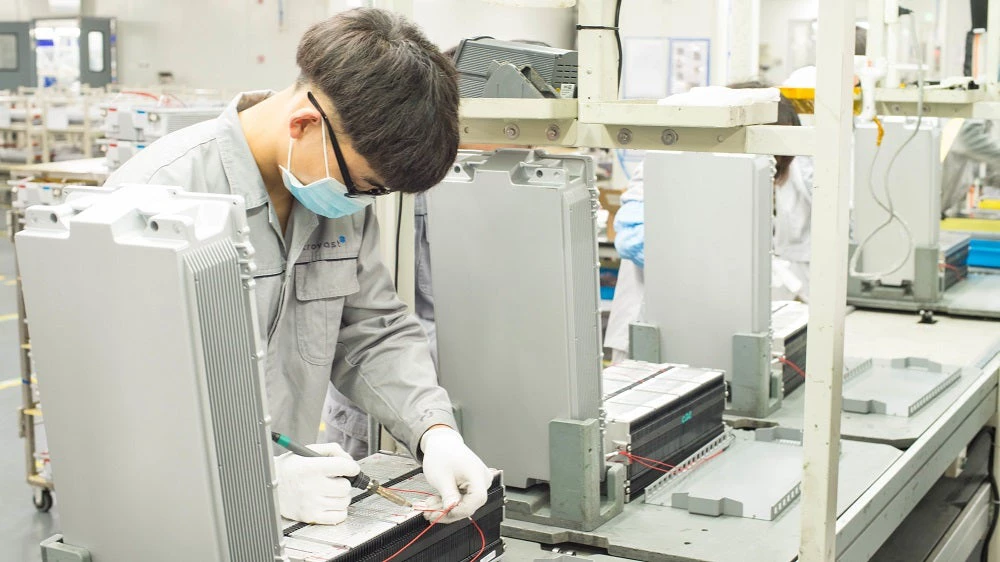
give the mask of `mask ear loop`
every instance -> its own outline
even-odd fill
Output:
[[[293,147],[295,139],[290,137],[289,142],[287,159],[286,164],[286,170],[291,174],[291,159]]]
[[[326,177],[329,178],[331,177],[329,170],[328,155],[326,137],[326,127],[320,124],[322,139],[322,144]]]

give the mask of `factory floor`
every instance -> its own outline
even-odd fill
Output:
[[[55,533],[58,526],[58,518],[54,510],[47,514],[39,513],[32,504],[32,489],[24,482],[25,458],[23,441],[18,438],[17,410],[21,401],[20,385],[14,382],[19,380],[18,348],[18,334],[16,316],[15,266],[12,245],[4,234],[0,240],[0,562],[37,562],[41,560],[39,542]],[[6,234],[6,213],[0,208],[0,221],[2,232]]]
[[[39,513],[32,504],[32,489],[24,482],[24,444],[18,437],[16,412],[20,404],[20,387],[15,382],[18,378],[18,339],[16,317],[16,290],[13,284],[15,267],[12,246],[5,235],[0,240],[0,562],[40,562],[39,542],[58,531],[58,503],[51,513]],[[987,444],[980,439],[970,451],[970,461],[967,473],[958,480],[942,479],[927,495],[918,507],[876,555],[873,560],[888,562],[921,560],[936,542],[935,536],[941,536],[981,482],[985,471]],[[6,232],[5,213],[0,213],[0,224]],[[978,552],[969,561],[978,560]]]

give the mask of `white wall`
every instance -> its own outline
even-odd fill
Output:
[[[3,0],[0,4],[0,21],[21,21],[29,19],[29,7],[28,9],[29,0]]]
[[[814,20],[818,13],[818,0],[761,0],[761,47],[770,50],[772,67],[768,73],[768,79],[773,82],[780,82],[796,69],[790,67],[789,23],[794,20]],[[947,21],[945,33],[937,38],[942,48],[942,55],[954,62],[954,56],[962,57],[964,52],[964,34],[969,26],[969,4],[964,0],[942,0],[942,4],[947,4],[952,15]],[[934,27],[937,17],[937,5],[940,0],[904,0],[903,4],[918,13],[919,33],[923,34]],[[856,17],[859,22],[867,20],[867,0],[855,0],[856,8]],[[909,28],[909,21],[903,21],[904,25]]]
[[[254,88],[281,88],[295,78],[294,52],[301,34],[309,25],[347,7],[359,5],[364,0],[285,0],[285,24],[278,26],[278,0],[83,0],[85,15],[117,16],[119,24],[119,76],[122,83],[133,85],[154,84],[159,71],[172,71],[180,84],[233,91]],[[504,39],[536,39],[564,48],[574,48],[576,9],[539,9],[504,7],[478,0],[413,0],[413,18],[436,44],[446,49],[467,36],[488,35]],[[622,5],[622,37],[703,37],[712,39],[715,48],[723,45],[715,22],[719,0],[628,0]],[[760,45],[769,48],[774,66],[766,77],[780,83],[793,69],[788,67],[789,21],[810,20],[817,16],[818,0],[760,0]],[[948,0],[947,28],[941,35],[943,66],[959,70],[968,20],[968,4],[963,0]],[[49,0],[0,0],[0,20],[27,19],[46,15]],[[917,7],[923,12],[933,12],[937,0],[908,0],[907,5]],[[713,48],[713,83],[719,83],[719,66],[726,58]],[[866,0],[855,0],[860,21],[867,17]]]
[[[284,26],[278,23],[278,0],[130,0],[88,0],[88,15],[111,16],[118,18],[118,53],[120,82],[129,85],[154,85],[159,71],[171,71],[178,83],[195,87],[222,89],[231,92],[250,89],[284,87],[296,78],[295,51],[302,33],[312,24],[345,9],[363,4],[356,0],[284,0],[285,12]],[[572,47],[575,37],[575,10],[511,8],[487,4],[478,0],[414,0],[413,18],[436,44],[445,49],[467,36],[490,35],[504,39],[535,39],[566,48]]]
[[[80,11],[80,0],[1,0],[0,5],[0,21],[27,21],[35,18],[78,15]]]
[[[620,22],[621,33],[625,51],[629,52],[629,38],[665,39],[670,38],[699,39],[709,39],[711,43],[709,77],[711,84],[720,84],[725,82],[726,57],[724,53],[724,43],[720,41],[720,31],[717,27],[718,2],[714,0],[630,0],[623,3]],[[657,84],[652,91],[665,86],[667,79],[667,69],[661,67],[667,64],[666,59],[656,62],[657,68],[650,67],[643,70],[643,78],[631,75],[627,64],[623,78],[623,95],[629,96],[635,80],[654,80]],[[649,88],[643,87],[639,90],[645,92]]]
[[[292,82],[297,74],[294,58],[298,40],[309,25],[328,16],[332,7],[342,9],[347,3],[322,0],[284,0],[284,24],[279,26],[279,0],[173,0],[166,2],[155,0],[93,0],[93,15],[117,17],[118,21],[118,69],[120,82],[129,85],[155,84],[159,71],[173,72],[177,84],[234,91],[263,88],[282,88]]]
[[[461,39],[476,36],[491,36],[502,40],[525,39],[541,41],[560,48],[574,48],[575,38],[576,10],[571,8],[519,8],[489,4],[481,0],[414,0],[413,19],[436,44],[443,49],[456,45]]]

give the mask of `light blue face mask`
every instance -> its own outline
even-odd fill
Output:
[[[324,161],[327,177],[305,185],[290,172],[292,150],[295,139],[290,139],[286,167],[279,166],[284,184],[296,200],[306,208],[318,215],[328,218],[338,218],[351,215],[362,210],[374,201],[374,197],[368,196],[349,196],[346,186],[341,182],[330,176],[326,143],[326,132],[324,127],[320,127],[322,132]]]

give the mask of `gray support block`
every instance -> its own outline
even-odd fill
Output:
[[[549,436],[551,443],[550,457],[552,478],[546,491],[540,485],[528,490],[507,489],[506,518],[586,532],[593,531],[621,513],[624,509],[626,468],[623,464],[604,462],[599,420],[592,419],[587,421],[567,420],[551,420],[549,427]]]
[[[917,246],[915,250],[915,277],[913,281],[913,297],[919,302],[935,303],[941,298],[940,276],[939,267],[940,247]]]
[[[778,409],[781,404],[780,377],[777,381],[770,370],[771,340],[767,334],[734,334],[733,339],[733,365],[730,379],[731,391],[731,401],[729,410],[731,414],[755,417],[765,417]]]
[[[553,518],[581,522],[586,526],[597,517],[600,507],[600,487],[601,475],[604,465],[600,426],[597,420],[578,421],[574,420],[553,420],[549,425],[550,461],[552,476],[550,483],[551,514]]]
[[[651,363],[657,363],[661,362],[660,339],[659,328],[654,325],[642,323],[634,323],[629,326],[630,333],[629,334],[630,358],[634,360],[643,361]]]
[[[91,554],[85,549],[66,544],[62,542],[63,538],[61,534],[57,534],[41,542],[41,546],[42,562],[92,562]]]
[[[852,276],[848,278],[848,295],[850,303],[877,308],[882,308],[869,301],[907,302],[933,306],[941,300],[941,293],[939,269],[940,247],[917,246],[914,251],[914,277],[901,285],[886,285]],[[857,249],[857,244],[850,244],[851,258]],[[862,303],[853,299],[866,299]]]

